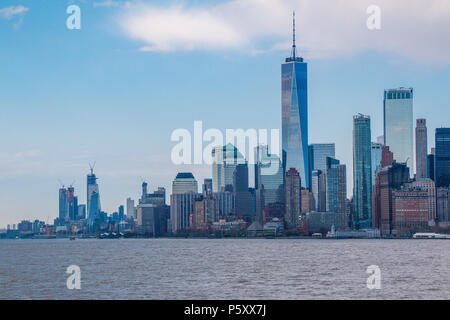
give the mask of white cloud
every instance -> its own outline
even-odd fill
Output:
[[[396,0],[378,0],[376,4],[381,8],[381,30],[367,30],[366,23],[368,16],[366,10],[369,5],[374,4],[372,0],[233,0],[228,2],[207,6],[192,6],[172,5],[163,7],[135,2],[129,5],[119,18],[119,22],[126,35],[142,43],[140,51],[237,50],[242,50],[251,54],[257,54],[273,50],[289,52],[289,43],[291,35],[291,11],[296,10],[298,50],[306,57],[322,57],[351,55],[370,50],[393,53],[408,59],[450,65],[450,0]]]
[[[0,9],[0,17],[7,19],[9,19],[8,20],[17,15],[22,15],[28,11],[30,9],[20,5],[18,6],[13,6],[7,7]]]
[[[106,1],[94,2],[93,1],[93,6],[94,8],[103,7],[114,7],[125,6],[125,7],[129,6],[129,2],[127,1],[122,1],[108,0],[104,0]]]

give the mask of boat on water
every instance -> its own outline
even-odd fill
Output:
[[[70,240],[75,240],[77,238],[74,237],[70,237]]]
[[[434,233],[415,233],[413,236],[414,239],[450,239],[450,235]]]

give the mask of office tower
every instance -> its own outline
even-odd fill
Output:
[[[145,203],[145,202],[148,192],[147,190],[148,186],[147,182],[143,181],[142,184],[142,191],[141,198],[139,202],[140,203]]]
[[[355,229],[370,227],[372,222],[371,212],[371,199],[372,185],[371,178],[372,174],[371,163],[371,137],[370,116],[359,114],[353,117],[353,166],[354,210],[354,215],[352,218],[352,227]]]
[[[82,204],[78,205],[78,216],[77,220],[87,219],[86,218],[86,206],[85,204]]]
[[[171,194],[170,199],[170,221],[171,231],[174,233],[185,230],[190,228],[190,216],[193,212],[194,208],[194,203],[195,199],[200,195],[195,192],[189,192],[187,193],[175,194]],[[152,204],[148,204],[148,205],[156,206]]]
[[[448,188],[437,188],[436,191],[436,222],[437,220],[439,226],[443,226],[445,225],[450,226],[450,189]]]
[[[221,189],[222,184],[223,158],[223,148],[222,146],[218,146],[212,149],[212,155],[213,162],[212,167],[212,172],[213,188],[213,192],[219,192]]]
[[[286,59],[281,68],[282,78],[282,150],[282,161],[284,169],[283,172],[291,168],[295,168],[299,173],[301,182],[303,187],[309,188],[309,177],[308,140],[308,110],[307,87],[307,63],[303,61],[303,58],[296,56],[295,33],[295,14],[294,17],[292,56]]]
[[[198,191],[198,185],[192,173],[188,172],[183,172],[185,173],[178,173],[175,179],[172,184],[172,194],[181,194],[190,192],[197,193]]]
[[[372,142],[371,147],[371,156],[372,176],[372,184],[374,183],[375,179],[376,172],[381,168],[382,153],[383,149],[383,144],[379,143]]]
[[[393,157],[393,153],[389,150],[389,146],[384,146],[382,151],[381,166],[383,168],[392,165],[394,160]]]
[[[307,213],[312,211],[313,209],[313,196],[309,189],[303,189],[305,188],[301,189],[301,213]]]
[[[429,178],[435,181],[434,171],[435,165],[435,148],[432,148],[431,150],[431,154],[428,154],[427,157],[427,178]]]
[[[152,193],[149,193],[143,194],[140,200],[139,201],[140,204],[154,204],[158,206],[162,206],[166,205],[165,198],[166,200],[166,191],[164,187],[157,187],[159,188]],[[147,185],[145,188],[145,192],[147,192]],[[144,193],[144,188],[143,191]]]
[[[434,181],[428,178],[419,178],[414,181],[404,185],[408,186],[407,187],[419,189],[423,191],[427,192],[428,196],[429,203],[428,208],[428,220],[430,223],[434,223],[436,219],[436,189]]]
[[[292,229],[297,228],[298,224],[299,215],[301,210],[301,179],[298,171],[294,168],[290,168],[286,173],[285,182],[285,188],[286,198],[285,202],[286,206],[285,219],[286,227]]]
[[[130,198],[128,198],[126,199],[127,217],[130,218],[135,218],[135,207],[134,200]]]
[[[101,206],[100,202],[99,187],[97,183],[97,178],[93,171],[94,166],[90,166],[90,174],[87,175],[87,215],[91,225],[96,220],[100,218]]]
[[[59,222],[61,223],[65,221],[68,216],[68,209],[67,194],[67,190],[63,185],[59,190]]]
[[[405,163],[400,163],[394,162],[393,164],[382,168],[377,174],[374,185],[372,201],[373,207],[373,226],[380,229],[380,233],[384,236],[387,235],[391,235],[394,228],[394,208],[393,192],[409,181],[409,169]]]
[[[309,145],[310,171],[317,170],[325,171],[326,167],[326,157],[335,158],[335,143],[321,143],[319,144],[313,144]]]
[[[169,207],[164,205],[165,206],[157,206],[153,204],[145,203],[140,203],[136,208],[136,224],[137,226],[136,231],[141,234],[153,235],[151,236],[156,237],[163,235],[167,233],[167,224],[169,212]]]
[[[427,157],[428,153],[427,140],[427,134],[426,119],[417,119],[416,122],[415,136],[416,140],[416,178],[427,178]]]
[[[216,209],[220,218],[225,218],[229,217],[235,214],[235,198],[234,194],[230,191],[222,191],[217,193],[213,193],[213,197],[216,202]]]
[[[120,221],[121,221],[125,220],[125,216],[124,207],[123,205],[120,205],[118,209],[119,222]]]
[[[398,162],[406,163],[411,168],[410,175],[413,176],[414,172],[413,136],[413,88],[399,88],[397,89],[389,89],[384,91],[384,145],[389,146],[391,151],[393,152],[394,159]]]
[[[237,165],[245,163],[245,159],[235,146],[229,143],[225,146],[221,147],[215,147],[212,151],[213,164],[212,165],[213,192],[218,192],[228,186],[233,185],[233,179],[234,171]]]
[[[326,212],[342,213],[346,214],[347,209],[346,207],[347,197],[346,172],[346,166],[342,164],[341,165],[339,160],[327,156],[326,173]]]
[[[204,196],[211,195],[213,191],[212,180],[213,179],[204,179],[203,188],[202,187],[203,194]]]
[[[74,188],[73,186],[69,186],[67,189],[67,199],[68,213],[68,217],[70,221],[72,221],[76,220],[77,216],[77,212],[76,212],[78,208],[76,207],[78,206],[77,199],[74,194]]]
[[[218,212],[216,209],[216,202],[213,198],[209,196],[205,197],[201,196],[195,200],[194,205],[194,211],[192,215],[191,226],[192,229],[197,230],[202,229],[206,229],[210,225],[215,222],[219,222],[219,217]]]
[[[409,186],[393,192],[393,196],[395,204],[394,208],[394,233],[398,235],[412,235],[412,233],[419,231],[425,231],[428,226],[429,206],[430,202],[428,193],[420,188],[418,187],[413,187]]]
[[[320,200],[319,198],[320,192],[319,194],[320,186],[320,174],[323,172],[320,170],[313,170],[311,173],[311,189],[313,200],[313,211],[319,211],[319,204]]]
[[[277,155],[268,153],[268,149],[267,146],[259,146],[256,148],[255,165],[255,189],[259,191],[261,201],[262,209],[268,204],[278,202],[284,202],[283,181],[283,168],[281,160]]]
[[[254,193],[250,192],[248,184],[248,168],[247,164],[238,164],[235,169],[233,179],[233,189],[235,196],[235,211],[236,215],[241,216],[247,221],[253,220],[256,214],[256,208],[255,197]]]
[[[450,187],[450,128],[437,128],[435,132],[435,152],[434,173],[435,182],[437,187]]]

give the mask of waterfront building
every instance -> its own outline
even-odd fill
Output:
[[[212,179],[205,178],[204,181],[202,188],[202,192],[204,196],[211,195],[213,192],[213,186]]]
[[[301,211],[301,179],[298,171],[294,168],[290,168],[286,173],[285,182],[285,189],[286,197],[285,204],[286,202],[285,212],[285,221],[287,229],[294,229],[298,227],[299,215]]]
[[[91,226],[93,225],[95,220],[100,220],[101,205],[100,198],[99,187],[97,183],[97,178],[93,171],[94,166],[90,166],[90,174],[87,175],[87,214],[89,222]]]
[[[191,192],[196,193],[198,192],[198,184],[194,177],[192,173],[188,172],[184,172],[182,173],[178,173],[172,184],[172,194],[180,194],[187,193]]]
[[[382,152],[381,167],[383,168],[392,165],[394,161],[393,154],[389,149],[389,146],[384,146]]]
[[[238,164],[235,169],[233,179],[233,189],[235,196],[235,214],[241,217],[247,221],[251,221],[255,218],[256,214],[256,210],[255,193],[249,189],[248,181],[248,166],[245,162],[245,164]]]
[[[429,178],[435,181],[435,176],[434,178],[435,170],[435,148],[431,148],[431,153],[427,155],[427,178]]]
[[[329,212],[342,213],[347,214],[347,195],[346,172],[346,166],[342,164],[341,165],[339,160],[327,156],[326,173],[326,211]]]
[[[437,128],[435,132],[435,149],[434,176],[437,187],[450,187],[450,128]]]
[[[372,175],[371,162],[371,137],[370,116],[359,114],[353,117],[353,181],[354,197],[353,201],[354,205],[354,215],[352,218],[352,228],[357,229],[371,227],[372,219],[371,201],[372,185],[371,179]]]
[[[86,219],[86,205],[84,204],[79,204],[78,207],[78,211],[77,209],[78,215],[78,216],[77,220],[81,220]]]
[[[384,91],[384,145],[389,146],[391,151],[393,152],[394,160],[401,163],[406,163],[410,168],[410,174],[412,178],[415,171],[414,168],[413,137],[413,88],[399,88],[397,89],[388,89]]]
[[[164,187],[160,187],[152,193],[147,193],[147,184],[145,181],[142,186],[142,195],[138,202],[141,204],[154,204],[158,206],[162,206],[166,205],[166,191]],[[176,192],[182,192],[183,190],[194,191],[195,189],[195,184],[194,182],[192,188],[190,188],[192,181],[188,173],[186,176],[186,179],[182,178],[176,179]]]
[[[436,220],[439,226],[450,226],[450,189],[441,187],[436,189]]]
[[[322,179],[321,181],[320,176],[322,172],[321,170],[313,170],[311,173],[311,189],[313,200],[313,211],[323,211],[319,209],[320,207],[321,197],[323,196],[320,191],[321,191],[321,185]]]
[[[387,236],[391,235],[394,228],[395,219],[395,209],[394,205],[393,192],[401,188],[401,186],[409,181],[409,168],[403,163],[394,162],[392,165],[382,168],[376,175],[372,198],[373,215],[373,219],[372,223],[374,227],[378,228],[383,236]]]
[[[154,237],[160,236],[166,234],[167,230],[167,223],[169,215],[169,207],[164,205],[165,206],[158,206],[154,204],[146,203],[140,203],[136,208],[136,216],[137,232],[143,234],[151,235]]]
[[[376,174],[381,168],[382,153],[384,145],[380,143],[372,142],[371,147],[371,156],[372,176],[372,184],[374,183]]]
[[[306,189],[302,188],[301,191],[301,213],[305,213],[309,212],[313,210],[313,197],[311,191],[308,190],[310,189]]]
[[[318,143],[309,145],[309,159],[311,174],[310,173],[311,184],[312,182],[312,172],[315,170],[319,170],[323,172],[326,170],[326,158],[328,157],[335,158],[335,143]]]
[[[419,189],[424,191],[427,192],[429,202],[428,209],[428,222],[431,226],[435,224],[436,216],[436,190],[434,181],[428,178],[419,178],[405,185],[406,187]]]
[[[258,146],[255,155],[256,162],[255,167],[255,189],[259,191],[258,196],[262,209],[270,203],[280,202],[284,202],[283,182],[284,184],[283,173],[283,168],[281,160],[277,155],[268,153],[268,149],[267,146]]]
[[[190,193],[174,194],[170,195],[170,222],[171,232],[175,233],[186,230],[190,228],[190,216],[194,210],[194,203],[195,199],[200,195],[194,192],[188,192]]]
[[[235,169],[237,165],[245,163],[245,159],[235,146],[230,143],[226,144],[228,145],[213,148],[212,153],[213,164],[212,165],[212,186],[213,192],[218,192],[224,190],[228,186],[233,185],[233,178]]]
[[[326,231],[330,231],[334,227],[335,230],[344,230],[348,228],[348,217],[346,213],[326,212],[309,212],[306,216],[307,225],[307,229],[309,233],[313,233]]]
[[[393,233],[397,235],[409,235],[418,231],[424,231],[428,227],[429,209],[430,211],[429,204],[430,204],[428,192],[418,187],[414,187],[408,186],[409,187],[404,187],[400,190],[393,191],[394,203],[394,223],[395,227]]]
[[[67,190],[63,185],[59,190],[59,221],[64,222],[68,216]]]
[[[194,211],[192,215],[191,224],[191,229],[198,230],[202,230],[206,229],[213,223],[219,221],[219,217],[218,212],[216,209],[216,203],[215,199],[209,196],[203,197],[205,196],[201,196],[195,200],[194,205]]]
[[[417,119],[416,122],[415,136],[416,144],[416,178],[420,179],[421,178],[427,178],[427,157],[428,153],[427,138],[427,134],[426,119]]]
[[[224,218],[233,216],[235,213],[235,197],[233,192],[229,191],[220,191],[222,192],[213,193],[213,197],[216,202],[216,206],[217,214],[218,214],[220,218]]]
[[[135,204],[133,199],[129,198],[126,199],[127,217],[130,218],[135,218]]]
[[[293,168],[297,170],[303,187],[309,188],[309,177],[308,140],[308,108],[307,85],[307,64],[301,57],[297,57],[295,39],[295,17],[294,15],[293,38],[292,53],[291,57],[287,58],[281,67],[282,105],[282,160],[284,172],[288,169]]]

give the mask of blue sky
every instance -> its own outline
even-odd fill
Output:
[[[293,1],[236,0],[230,1],[103,1],[1,0],[0,9],[0,227],[28,218],[52,219],[57,216],[59,179],[67,185],[73,181],[81,203],[86,201],[86,176],[89,162],[96,162],[103,209],[111,213],[130,196],[135,199],[139,196],[141,177],[148,179],[150,190],[164,185],[170,192],[171,182],[178,171],[191,170],[199,182],[212,175],[209,166],[176,166],[171,163],[170,152],[174,144],[169,138],[173,130],[184,127],[192,132],[194,120],[202,120],[204,128],[267,128],[281,128],[280,63],[290,54],[291,12],[295,8],[297,16],[298,50],[309,64],[309,143],[336,142],[338,159],[347,164],[349,196],[352,182],[352,116],[359,112],[371,115],[373,140],[382,133],[382,97],[384,88],[404,86],[415,89],[414,116],[427,118],[430,149],[434,144],[434,128],[450,125],[449,109],[450,93],[450,4],[446,1],[380,1],[382,30],[370,31],[365,24],[368,15],[365,10],[373,1],[348,1],[345,5],[323,0],[322,5],[310,0]],[[68,30],[66,7],[76,3],[81,9],[81,30]]]

